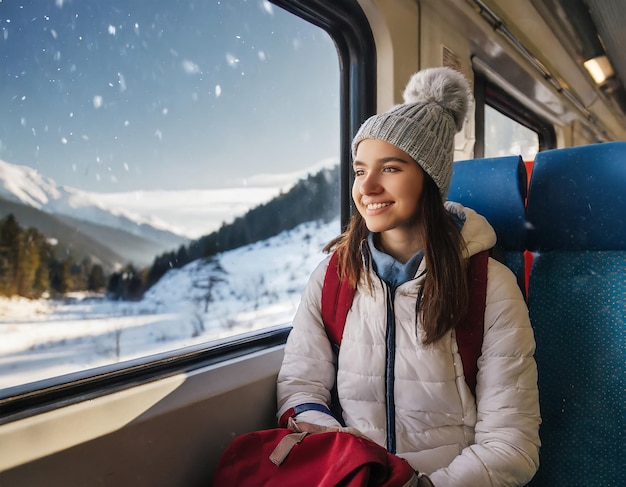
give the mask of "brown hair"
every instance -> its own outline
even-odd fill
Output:
[[[423,344],[432,344],[457,325],[466,313],[468,305],[468,285],[467,260],[464,256],[465,243],[453,219],[444,207],[438,187],[428,175],[424,173],[424,186],[420,208],[420,216],[423,226],[424,255],[427,271],[425,278],[424,287],[418,311],[420,313],[425,333]],[[338,270],[341,280],[347,280],[356,287],[363,269],[361,248],[369,233],[365,222],[360,213],[355,212],[350,221],[346,231],[327,244],[323,251],[329,252],[334,249],[338,256]],[[367,284],[372,291],[372,285],[370,274],[366,272]]]

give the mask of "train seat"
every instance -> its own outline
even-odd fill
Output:
[[[493,227],[497,236],[497,243],[492,252],[492,256],[507,265],[516,275],[521,290],[525,293],[524,257],[526,229],[525,204],[527,193],[527,172],[521,156],[507,156],[501,157],[474,159],[454,162],[453,172],[448,199],[473,209],[486,218]]]
[[[529,309],[537,344],[536,358],[538,366],[540,401],[542,415],[540,467],[530,486],[578,485],[624,485],[624,467],[626,460],[626,142],[612,142],[541,152],[536,157],[528,196],[529,248],[536,252],[529,280]]]

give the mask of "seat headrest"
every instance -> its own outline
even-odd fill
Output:
[[[529,249],[537,250],[626,250],[626,142],[609,142],[576,147],[551,150],[538,153],[533,168],[528,199],[527,218],[529,225]]]
[[[524,202],[526,197],[527,183],[527,173],[523,162],[520,156],[500,157],[476,159],[454,162],[453,171],[448,199],[459,203],[474,210],[486,218],[493,227],[497,235],[498,245],[505,250],[523,250],[525,246],[525,235],[526,231]]]

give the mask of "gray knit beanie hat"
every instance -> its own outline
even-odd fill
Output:
[[[354,160],[358,144],[365,139],[379,139],[392,144],[410,155],[433,180],[438,186],[442,199],[446,199],[451,179],[454,148],[454,136],[463,126],[469,103],[469,84],[463,75],[454,69],[443,67],[422,70],[414,74],[409,81],[403,94],[404,104],[398,105],[384,113],[372,116],[363,123],[352,142],[352,155]]]

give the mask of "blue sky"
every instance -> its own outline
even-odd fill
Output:
[[[0,0],[0,160],[33,167],[61,184],[98,192],[162,189],[208,188],[243,185],[246,178],[261,173],[293,172],[339,154],[338,62],[334,44],[324,32],[262,0],[199,0],[195,1],[159,0]]]

